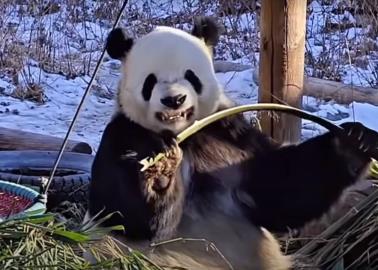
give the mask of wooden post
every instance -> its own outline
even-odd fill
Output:
[[[259,102],[281,103],[282,102],[301,109],[304,72],[304,57],[306,26],[306,13],[307,1],[301,0],[262,0],[261,19],[260,68],[260,73]],[[278,120],[264,113],[260,119],[263,132],[271,136],[276,140],[280,142],[296,142],[300,140],[301,124],[301,119],[285,114],[281,114]]]

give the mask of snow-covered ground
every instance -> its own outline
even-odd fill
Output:
[[[42,104],[10,97],[10,94],[14,91],[15,87],[7,77],[0,77],[0,126],[63,137],[66,132],[89,80],[89,76],[79,76],[74,79],[69,79],[65,76],[51,73],[47,73],[40,69],[34,61],[29,61],[24,65],[28,75],[38,81],[46,96],[46,102]],[[95,88],[108,89],[108,96],[100,95],[94,89],[86,101],[70,138],[88,142],[96,149],[101,138],[102,133],[114,110],[114,100],[108,97],[113,95],[115,90],[119,73],[117,68],[120,64],[115,61],[104,61]],[[305,109],[319,116],[325,117],[337,124],[347,121],[360,121],[369,127],[378,131],[378,107],[367,104],[356,103],[345,105],[340,105],[333,102],[326,102],[309,97],[303,97],[303,103]],[[240,72],[217,73],[220,81],[224,86],[227,93],[240,104],[256,103],[258,87],[253,79],[253,69]],[[308,32],[312,31],[307,43],[311,50],[314,57],[318,57],[331,46],[330,41],[343,38],[355,41],[357,35],[361,34],[362,30],[355,29],[353,33],[336,33],[330,36],[320,45],[319,40],[323,38],[320,34],[325,25],[319,11],[329,7],[319,5],[317,1],[313,1],[311,13],[308,20]],[[365,86],[374,72],[368,69],[357,69],[346,63],[341,81]],[[102,38],[105,31],[101,26],[92,23],[88,23],[93,31],[86,31],[83,36],[83,24],[74,27],[81,38],[87,37],[83,44],[75,44],[70,47],[81,46],[95,48],[98,44],[94,42],[97,32]],[[304,120],[302,133],[305,139],[318,134],[323,131],[319,126]],[[248,57],[243,56],[235,61],[242,62],[247,62],[253,66],[257,67],[258,53],[252,53]],[[233,53],[222,47],[223,58],[234,60]],[[344,20],[355,20],[351,14],[344,14]],[[310,73],[315,69],[308,65],[305,70]],[[30,36],[24,30],[23,35]],[[362,71],[364,75],[361,80]],[[255,29],[254,34],[258,33]]]

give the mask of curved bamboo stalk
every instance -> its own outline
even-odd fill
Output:
[[[178,143],[180,143],[203,128],[212,123],[225,117],[235,114],[250,111],[260,111],[264,110],[285,112],[304,119],[309,120],[320,125],[339,136],[343,136],[343,128],[336,125],[327,120],[311,114],[297,108],[286,105],[270,103],[259,103],[257,104],[241,105],[223,110],[215,113],[211,115],[200,120],[196,121],[190,126],[177,135],[177,139]],[[143,166],[141,171],[144,171],[164,157],[164,153],[160,153],[155,157],[147,157],[138,162]]]
[[[207,117],[200,120],[196,121],[189,127],[180,133],[177,137],[178,143],[180,143],[196,132],[210,124],[225,117],[230,116],[234,114],[240,113],[248,111],[259,111],[264,110],[275,111],[279,111],[288,113],[298,117],[312,121],[324,127],[333,132],[338,133],[342,132],[342,128],[324,119],[306,112],[297,108],[285,105],[280,104],[268,103],[260,103],[256,104],[243,105],[234,107],[217,112]]]
[[[225,117],[230,116],[234,114],[250,111],[256,110],[256,111],[260,110],[281,111],[289,113],[302,118],[310,120],[321,125],[331,131],[339,133],[343,130],[339,127],[324,119],[310,114],[302,110],[289,106],[280,104],[268,103],[260,103],[256,104],[243,105],[230,108],[217,112],[209,116],[195,122],[179,134],[178,133],[177,139],[178,143],[182,142],[193,134],[210,124]],[[154,157],[147,157],[139,162],[143,166],[141,171],[144,171],[164,157],[164,153],[160,153]]]

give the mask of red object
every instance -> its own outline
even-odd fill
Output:
[[[21,212],[27,208],[32,202],[31,200],[20,196],[9,193],[8,192],[0,191],[0,217],[4,218],[14,214],[17,214]]]

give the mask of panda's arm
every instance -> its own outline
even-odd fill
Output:
[[[329,133],[319,136],[297,145],[286,146],[260,154],[249,161],[248,175],[240,188],[236,193],[238,199],[246,213],[254,222],[269,229],[277,231],[285,231],[289,228],[298,228],[310,221],[321,217],[339,198],[344,189],[353,184],[365,173],[371,158],[362,151],[368,148],[378,151],[378,134],[358,124],[348,126],[351,139],[351,144]]]
[[[125,233],[129,238],[150,239],[174,229],[181,215],[181,202],[183,196],[180,189],[181,182],[176,173],[180,157],[177,148],[175,153],[171,153],[171,158],[158,163],[145,172],[140,171],[141,165],[137,162],[147,156],[151,156],[164,150],[166,146],[163,138],[156,134],[148,131],[121,115],[114,118],[108,125],[105,130],[92,167],[92,176],[90,190],[90,211],[91,217],[101,211],[99,218],[107,214],[118,211],[121,215],[116,214],[104,225],[114,225],[121,224],[125,226]],[[164,226],[160,223],[164,221]]]

